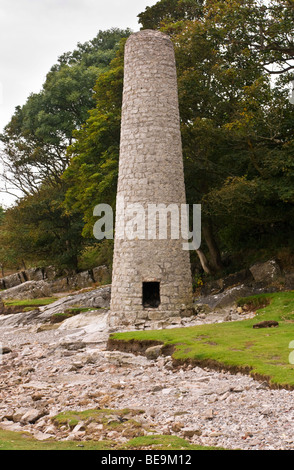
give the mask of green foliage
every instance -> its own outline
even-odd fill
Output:
[[[146,7],[145,11],[138,15],[139,21],[142,25],[142,29],[156,29],[167,23],[173,23],[182,20],[193,20],[202,16],[204,0],[161,0],[151,7]]]
[[[120,106],[121,96],[117,96],[119,103],[112,102],[113,116],[107,111],[112,88],[116,88],[116,80],[122,82],[122,68],[117,73],[113,68],[110,75],[105,74],[119,47],[120,40],[130,34],[130,30],[112,29],[98,34],[93,40],[83,44],[78,44],[77,50],[62,55],[47,75],[46,80],[40,93],[31,95],[24,106],[17,108],[1,139],[4,144],[4,180],[21,190],[25,196],[18,201],[15,206],[7,211],[4,224],[1,228],[0,237],[6,248],[0,253],[2,265],[18,265],[22,259],[34,263],[51,263],[60,267],[77,268],[79,255],[87,243],[87,235],[93,238],[91,230],[84,230],[86,238],[82,237],[84,218],[89,216],[88,212],[84,213],[85,205],[92,211],[95,204],[94,194],[96,190],[96,178],[100,179],[100,188],[105,187],[110,199],[115,200],[115,180],[117,173],[117,162],[120,118],[116,111]],[[96,103],[95,94],[100,96],[102,114],[97,127],[102,133],[106,123],[110,127],[100,138],[99,151],[103,154],[100,168],[96,168],[95,149],[78,174],[83,181],[77,192],[70,177],[71,171],[75,172],[78,163],[74,163],[68,173],[62,178],[72,155],[72,149],[67,151],[68,147],[75,141],[80,130],[88,117],[88,112]],[[84,196],[83,204],[75,201],[75,191],[79,194],[81,189],[89,182],[93,184],[93,190],[87,187]],[[95,82],[99,76],[104,77],[95,88]],[[67,204],[64,205],[65,192],[68,188]],[[108,180],[112,186],[108,189]],[[112,126],[114,122],[117,130]]]
[[[113,240],[102,240],[101,242],[91,245],[86,246],[84,250],[81,253],[79,259],[79,269],[90,269],[99,266],[106,265],[111,271],[113,255],[113,244],[114,246]]]
[[[13,257],[14,254],[16,260],[20,260],[24,259],[33,263],[52,264],[59,267],[77,268],[78,256],[81,248],[82,236],[81,238],[82,222],[78,217],[72,217],[64,214],[61,204],[63,200],[64,194],[61,188],[56,187],[54,188],[42,187],[37,194],[31,195],[22,199],[13,207],[7,210],[5,214],[5,218],[0,231],[0,238]]]
[[[71,213],[77,211],[83,213],[85,224],[82,234],[89,237],[93,235],[93,227],[96,220],[93,216],[93,208],[100,203],[108,203],[114,208],[115,203],[118,168],[121,111],[123,80],[123,49],[124,43],[123,40],[115,58],[111,63],[108,71],[100,75],[94,88],[95,92],[96,107],[89,112],[89,117],[83,127],[73,135],[77,140],[69,147],[68,151],[71,156],[71,162],[63,177],[69,188],[66,195],[65,204],[66,209]]]
[[[170,35],[175,47],[187,198],[188,204],[202,203],[203,241],[202,245],[212,272],[222,269],[220,251],[236,252],[242,249],[290,246],[293,227],[294,180],[293,175],[293,122],[294,106],[289,104],[289,82],[293,75],[294,46],[292,33],[294,13],[293,1],[263,0],[161,0],[138,15],[143,28],[159,29]],[[23,260],[51,260],[67,267],[90,264],[102,258],[104,264],[111,265],[112,244],[96,244],[93,235],[93,208],[101,202],[115,207],[119,149],[124,53],[124,43],[131,30],[112,29],[98,34],[92,41],[78,45],[74,51],[63,54],[49,72],[40,93],[31,95],[24,106],[18,107],[1,137],[4,147],[5,181],[20,189],[27,196],[5,215],[6,222],[1,226],[0,237],[5,247],[0,253],[1,262],[18,264]],[[58,252],[54,259],[54,243]]]
[[[104,32],[100,31],[94,39],[84,44],[79,44],[77,49],[60,57],[58,64],[52,67],[40,92],[36,94],[31,94],[24,106],[16,108],[15,113],[0,138],[4,145],[4,155],[5,171],[3,175],[6,181],[27,195],[37,191],[41,183],[54,185],[59,182],[62,174],[69,164],[69,157],[66,150],[73,140],[73,131],[81,128],[88,116],[88,110],[94,107],[93,90],[98,76],[106,70],[114,56],[121,38],[126,37],[130,34],[130,30],[113,29]]]

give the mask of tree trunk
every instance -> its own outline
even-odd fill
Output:
[[[197,249],[196,252],[198,256],[202,267],[205,273],[210,274],[212,274],[212,272],[206,257],[202,250],[201,249]]]
[[[203,225],[203,232],[204,238],[208,248],[210,255],[210,262],[212,267],[215,272],[217,272],[223,269],[223,266],[221,258],[220,251],[214,236],[211,222],[204,222]]]

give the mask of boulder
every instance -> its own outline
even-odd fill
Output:
[[[196,313],[198,304],[202,307],[205,305],[207,310],[211,309],[220,308],[224,308],[233,305],[239,298],[248,296],[252,295],[256,293],[254,289],[246,285],[239,285],[241,286],[236,286],[228,289],[223,292],[213,295],[206,296],[204,297],[200,297],[196,302],[195,307]]]
[[[226,289],[229,287],[233,287],[233,286],[242,284],[247,283],[253,280],[253,276],[249,269],[243,269],[243,270],[233,273],[229,275],[223,279],[223,288]]]
[[[51,296],[52,292],[50,288],[49,284],[42,280],[43,281],[27,281],[17,286],[7,289],[1,293],[1,300],[7,299],[18,300],[39,298]]]
[[[30,409],[29,409],[20,417],[19,422],[22,424],[32,424],[45,415],[47,413],[43,410],[41,410],[32,408]]]
[[[38,318],[40,314],[39,309],[38,309],[27,312],[10,314],[8,315],[0,315],[0,328],[13,328],[25,326],[26,327],[33,325],[35,325],[42,322],[38,319]]]
[[[45,320],[50,319],[53,315],[57,313],[61,313],[68,309],[72,307],[81,307],[97,309],[103,308],[104,309],[109,309],[110,302],[111,288],[110,286],[104,286],[86,292],[76,293],[71,294],[65,297],[60,298],[55,302],[49,305],[39,308],[40,313],[40,320]]]
[[[105,310],[92,310],[94,311],[84,312],[74,316],[63,321],[59,327],[60,330],[71,330],[77,328],[83,328],[92,325],[98,326],[102,320],[104,326],[104,320]]]
[[[16,286],[20,285],[22,282],[19,273],[14,273],[16,274],[12,274],[3,278],[4,284],[4,288],[9,289]]]
[[[294,272],[286,272],[284,276],[284,288],[287,290],[294,290]]]
[[[27,269],[25,272],[26,275],[28,280],[39,281],[43,280],[44,278],[43,273],[43,269],[41,268],[29,268],[31,269]]]
[[[43,269],[44,276],[44,280],[45,279],[50,281],[56,279],[57,275],[58,275],[57,270],[54,266],[48,266]]]
[[[92,272],[93,274],[93,278],[95,282],[101,284],[105,284],[109,282],[110,280],[110,273],[108,268],[106,267],[108,266],[101,266],[93,268]]]
[[[162,351],[162,345],[156,345],[151,347],[150,347],[146,349],[145,354],[147,358],[147,359],[152,360],[156,359],[161,355]]]
[[[277,262],[274,260],[269,260],[269,261],[257,263],[250,267],[250,271],[253,276],[254,280],[257,282],[270,283],[272,282],[281,275],[281,271],[279,266]]]
[[[70,289],[81,289],[86,287],[90,287],[93,283],[94,281],[92,276],[90,270],[89,270],[77,274],[73,276],[68,277],[68,285]]]
[[[69,290],[68,280],[67,277],[63,277],[65,278],[56,279],[48,281],[48,283],[53,293],[61,292],[65,292]]]
[[[2,348],[0,344],[0,356],[5,354],[9,354],[9,353],[13,351],[8,347],[2,346]]]

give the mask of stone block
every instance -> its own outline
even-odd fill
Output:
[[[281,271],[279,266],[277,262],[274,260],[270,260],[266,262],[261,262],[257,263],[250,267],[250,271],[252,274],[256,282],[263,282],[268,283],[272,282],[278,277],[281,275]]]

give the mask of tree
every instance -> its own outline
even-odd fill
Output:
[[[93,40],[83,44],[79,44],[76,50],[62,55],[49,72],[40,93],[31,95],[23,107],[18,107],[10,122],[6,127],[1,139],[4,144],[3,162],[4,166],[4,180],[12,189],[17,188],[23,195],[13,207],[7,211],[1,237],[6,247],[15,259],[23,259],[30,262],[40,262],[53,263],[57,266],[76,269],[79,261],[79,255],[89,240],[81,235],[83,227],[83,215],[76,207],[74,211],[65,210],[63,203],[68,186],[63,174],[68,166],[71,156],[67,149],[75,142],[74,131],[81,129],[88,116],[88,111],[94,107],[94,88],[97,78],[106,71],[119,46],[120,39],[130,34],[130,30],[112,29],[98,34]]]
[[[159,28],[169,23],[174,23],[181,20],[194,20],[201,17],[203,13],[203,5],[206,0],[161,0],[151,7],[146,7],[145,11],[139,14],[138,17],[143,29],[154,29]]]
[[[25,195],[37,192],[42,182],[53,186],[60,183],[60,177],[68,166],[69,158],[66,149],[73,141],[73,131],[80,128],[87,118],[89,109],[94,108],[93,90],[97,77],[106,70],[117,49],[120,39],[129,35],[131,30],[123,30],[113,29],[105,32],[99,32],[96,38],[84,44],[79,44],[77,49],[71,53],[67,53],[61,56],[58,63],[50,69],[40,93],[30,95],[25,105],[17,108],[10,122],[6,127],[3,134],[0,138],[4,145],[4,150],[2,154],[2,161],[4,168],[3,178],[9,186],[16,187]]]
[[[139,16],[142,20],[143,27],[158,28],[170,35],[175,46],[178,76],[180,111],[186,180],[187,198],[189,203],[202,203],[203,236],[210,255],[210,267],[200,251],[202,265],[206,272],[218,271],[222,267],[219,244],[224,248],[232,241],[233,227],[230,233],[221,229],[224,223],[236,225],[237,220],[224,216],[228,206],[221,206],[224,193],[228,194],[230,183],[236,182],[235,178],[249,178],[261,177],[258,170],[263,166],[259,161],[262,155],[274,167],[283,160],[284,151],[289,152],[290,138],[293,127],[293,114],[287,101],[288,85],[290,79],[291,61],[294,57],[292,28],[293,22],[293,2],[242,0],[204,1],[200,16],[187,20],[187,11],[181,16],[165,10],[173,3],[162,0]],[[238,210],[237,200],[242,206],[242,197],[238,198],[232,190],[230,201],[232,205],[235,200],[236,216],[242,214],[242,209]],[[264,201],[264,217],[269,204],[267,191],[260,195],[260,204]],[[270,73],[281,75],[281,79],[272,84],[269,79]],[[281,192],[285,184],[280,174],[276,180]],[[289,205],[283,205],[284,221],[289,215]],[[282,149],[275,139],[281,140],[286,146]],[[293,190],[287,179],[287,194]],[[254,196],[250,207],[254,213]],[[288,158],[286,174],[290,171]],[[263,229],[269,228],[269,223],[265,223]],[[274,196],[273,192],[270,200],[273,205]],[[180,7],[182,2],[172,2]],[[193,1],[194,7],[199,2]],[[249,227],[254,231],[254,224]]]
[[[95,220],[93,216],[93,208],[100,203],[108,203],[114,208],[115,203],[118,167],[122,95],[123,83],[123,59],[124,41],[122,41],[120,48],[115,59],[111,62],[109,70],[98,77],[95,87],[95,95],[96,107],[89,112],[89,117],[83,127],[74,133],[75,141],[67,150],[71,158],[71,163],[62,177],[68,186],[65,202],[66,209],[69,213],[82,212],[85,223],[83,234],[88,237],[93,236],[93,228]]]
[[[5,253],[1,253],[4,264],[9,263],[10,265],[19,266],[28,262],[35,264],[53,264],[58,267],[65,268],[76,269],[78,265],[78,257],[83,245],[84,241],[81,236],[82,222],[80,218],[76,217],[70,217],[63,212],[62,205],[64,195],[58,187],[53,193],[52,188],[43,186],[37,196],[36,194],[24,197],[14,206],[6,210],[4,220],[0,228],[0,237],[1,243],[5,248]]]

